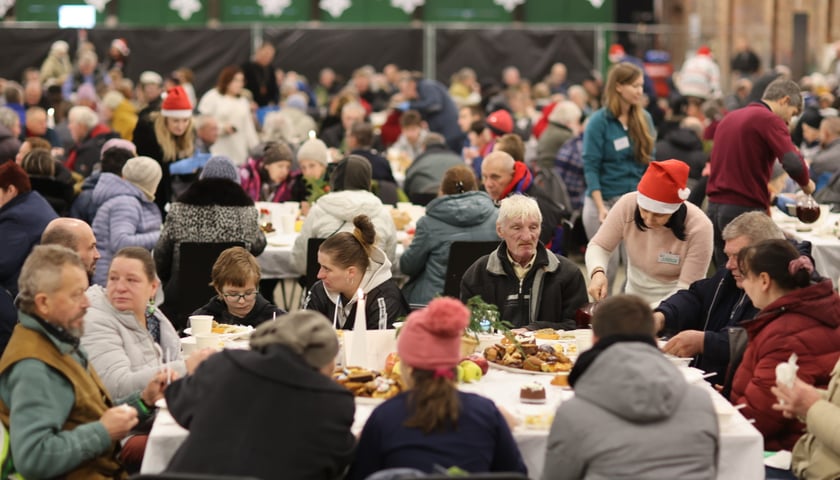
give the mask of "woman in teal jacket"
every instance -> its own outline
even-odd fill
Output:
[[[644,77],[641,69],[631,63],[623,62],[615,65],[610,69],[604,91],[604,106],[589,118],[584,132],[583,161],[586,189],[582,214],[582,220],[588,239],[593,237],[606,217],[609,209],[622,195],[636,190],[637,186],[649,163],[654,157],[655,130],[651,116],[643,107],[647,100],[643,92]],[[618,257],[615,253],[610,260],[609,272],[616,271]],[[608,283],[612,288],[613,272]]]
[[[410,281],[403,289],[404,296],[410,304],[425,304],[443,292],[450,247],[452,241],[488,241],[499,240],[496,231],[496,220],[499,213],[492,200],[486,193],[477,191],[477,182],[471,169],[463,165],[458,165],[447,170],[441,183],[439,196],[426,206],[426,215],[418,220],[415,237],[400,259],[400,271],[410,276]]]

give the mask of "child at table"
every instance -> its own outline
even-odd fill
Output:
[[[397,348],[402,364],[402,375],[409,389],[375,408],[367,422],[360,437],[355,459],[347,479],[363,479],[380,470],[398,468],[411,468],[424,472],[432,472],[435,467],[458,467],[471,473],[493,471],[527,473],[522,457],[504,418],[491,400],[471,393],[459,392],[455,382],[455,369],[461,358],[460,344],[463,332],[468,323],[469,311],[459,300],[442,296],[431,301],[427,308],[410,313],[397,341]]]

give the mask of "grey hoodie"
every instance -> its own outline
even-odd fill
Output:
[[[701,387],[688,384],[675,366],[653,347],[639,342],[613,344],[597,357],[576,384],[575,397],[559,406],[549,435],[543,479],[678,479],[715,479],[719,438],[717,418],[711,398]]]

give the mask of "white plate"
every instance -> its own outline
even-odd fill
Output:
[[[525,370],[521,368],[517,368],[503,365],[488,361],[491,368],[493,368],[513,373],[525,374],[534,375],[546,375],[550,376],[561,375],[568,375],[570,372],[539,372],[535,371]]]
[[[167,408],[166,398],[161,398],[155,402],[154,406],[160,408]]]

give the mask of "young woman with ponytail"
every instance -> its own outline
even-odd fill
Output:
[[[440,297],[431,301],[426,309],[411,312],[397,339],[397,350],[401,360],[401,373],[408,389],[375,409],[366,423],[360,438],[355,459],[347,478],[353,480],[367,478],[372,473],[388,469],[411,469],[429,473],[441,468],[457,467],[470,473],[489,472],[527,472],[517,445],[503,416],[491,400],[474,394],[458,391],[456,383],[456,368],[461,358],[460,343],[470,312],[460,301],[447,297]]]

